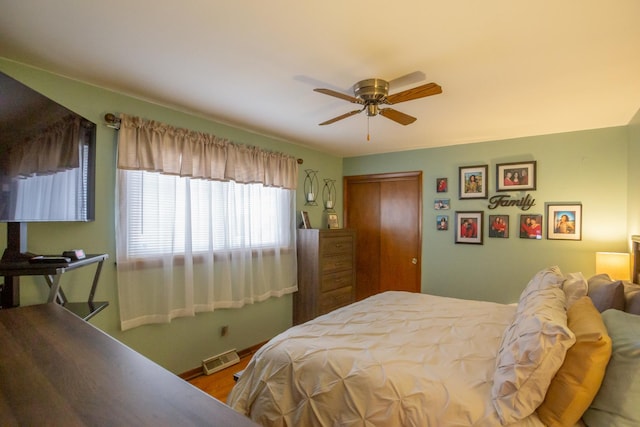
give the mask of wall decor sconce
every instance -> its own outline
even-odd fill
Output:
[[[335,179],[324,179],[324,185],[322,194],[323,200],[324,210],[330,212],[334,212],[336,199],[336,194]]]
[[[318,171],[309,169],[306,169],[305,171],[306,177],[305,175],[304,183],[305,205],[317,206],[317,202],[319,186],[317,175]]]

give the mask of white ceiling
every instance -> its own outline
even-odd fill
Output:
[[[534,1],[490,0],[321,1],[305,0],[188,0],[184,1],[132,0],[0,0],[0,56],[233,125],[342,156],[359,155],[615,126],[628,124],[640,107],[640,0],[538,0]],[[357,108],[349,102],[312,91],[318,87],[349,93],[358,80],[375,77],[390,80],[413,73],[425,77],[391,88],[391,93],[433,81],[443,86],[442,94],[394,105],[395,109],[419,118],[406,127],[380,116],[369,118],[371,141],[367,141],[367,116],[363,113],[323,127],[317,124]]]

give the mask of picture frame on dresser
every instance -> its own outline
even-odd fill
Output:
[[[329,213],[327,216],[327,224],[329,229],[340,229],[338,215],[334,213]]]
[[[308,213],[307,211],[300,211],[301,216],[301,220],[302,220],[300,224],[300,228],[305,229],[312,229],[309,218]]]

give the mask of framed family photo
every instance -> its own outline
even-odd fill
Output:
[[[529,162],[509,163],[496,164],[496,191],[508,191],[531,190],[536,190],[536,161],[527,161]]]
[[[448,178],[444,177],[442,178],[437,178],[436,181],[436,191],[439,193],[443,193],[448,191]]]
[[[473,166],[459,167],[459,199],[486,199],[487,197],[488,165],[479,165],[477,166]]]
[[[483,211],[455,211],[455,224],[456,230],[455,239],[455,243],[478,244],[483,244]]]
[[[582,205],[579,203],[565,204],[547,203],[547,239],[556,240],[582,240],[581,232],[582,218]]]
[[[509,215],[489,215],[488,221],[488,225],[489,229],[488,236],[494,238],[509,238]]]
[[[542,215],[538,214],[520,214],[520,223],[519,227],[520,234],[520,238],[542,240]]]
[[[442,231],[448,230],[448,227],[449,219],[448,215],[437,215],[436,220],[436,226],[437,230]]]

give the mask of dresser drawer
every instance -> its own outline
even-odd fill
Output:
[[[325,255],[342,254],[347,254],[351,255],[353,251],[353,240],[352,236],[335,236],[322,239],[320,245],[321,249],[321,253]]]
[[[341,307],[348,305],[354,300],[352,298],[353,290],[352,286],[342,288],[323,293],[319,297],[318,315],[322,315]]]
[[[348,286],[353,286],[353,272],[351,269],[335,273],[326,274],[321,277],[320,292],[327,292],[336,289]]]
[[[353,260],[351,254],[343,254],[345,255],[326,256],[321,260],[320,271],[324,274],[336,271],[348,269],[353,269]]]

